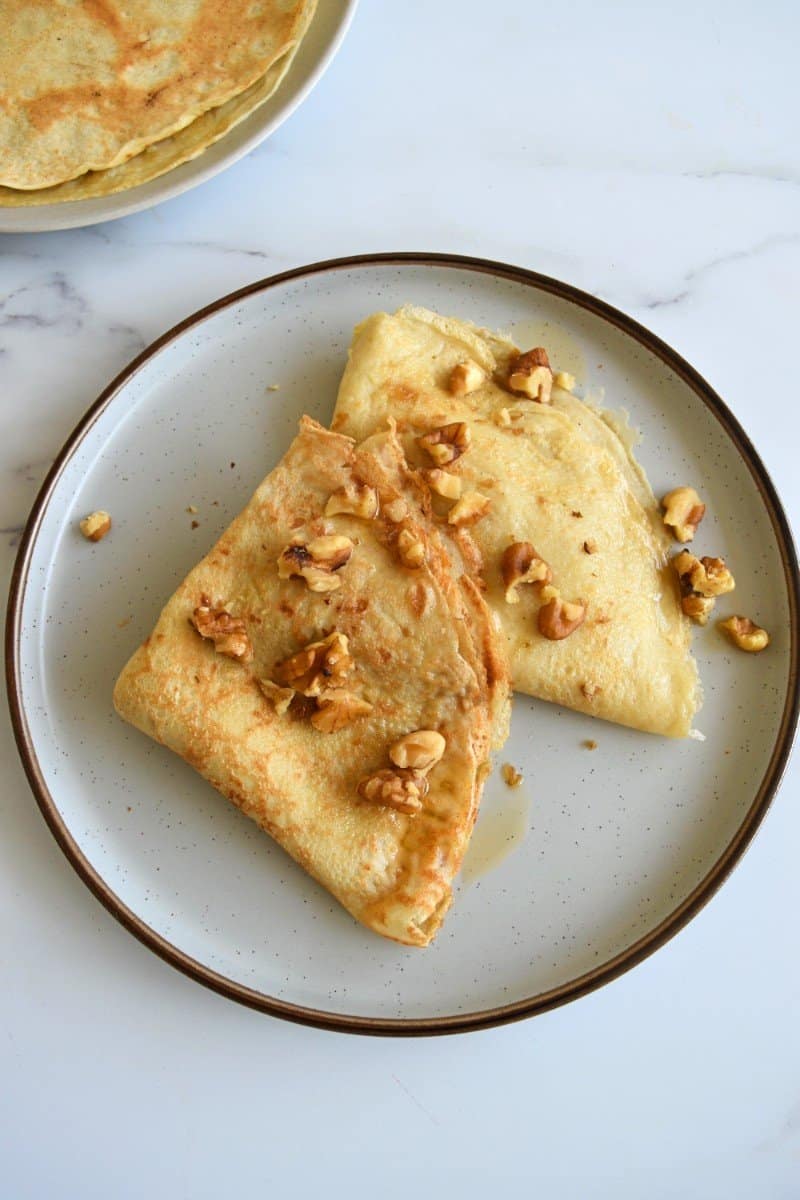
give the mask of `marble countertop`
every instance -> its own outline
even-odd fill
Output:
[[[0,567],[8,580],[21,528],[44,474],[67,434],[107,381],[159,333],[201,305],[262,276],[316,259],[374,250],[444,250],[508,260],[574,283],[626,310],[682,352],[726,399],[757,445],[792,517],[800,511],[797,406],[793,397],[800,290],[800,98],[795,61],[800,12],[785,0],[656,6],[619,2],[540,6],[497,0],[488,34],[485,4],[364,1],[338,58],[304,105],[267,143],[211,183],[142,215],[77,232],[0,237]],[[388,1200],[418,1190],[470,1197],[529,1186],[550,1200],[795,1199],[800,1193],[800,972],[795,925],[800,903],[800,763],[794,760],[756,842],[722,891],[675,940],[620,980],[564,1009],[504,1029],[435,1040],[370,1040],[291,1026],[235,1006],[181,976],[138,944],[93,899],[55,845],[28,791],[5,716],[0,724],[0,923],[4,982],[0,994],[0,1193],[5,1197],[214,1197],[264,1184],[283,1195],[379,1193]]]

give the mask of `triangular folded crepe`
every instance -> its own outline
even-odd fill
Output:
[[[114,702],[121,716],[178,753],[271,835],[363,924],[408,945],[426,945],[440,925],[475,819],[491,746],[502,742],[507,732],[510,685],[496,624],[471,580],[459,574],[426,512],[427,494],[407,466],[393,431],[379,433],[360,446],[304,417],[296,440],[235,521],[167,603],[152,634],[126,665],[115,687]]]
[[[450,498],[435,500],[442,520],[465,519],[457,536],[506,632],[515,689],[638,729],[674,736],[687,735],[699,700],[697,672],[689,650],[690,630],[680,611],[677,583],[665,564],[670,546],[648,483],[628,448],[602,415],[556,385],[546,404],[514,392],[510,378],[519,352],[510,341],[466,323],[409,306],[395,315],[375,314],[357,328],[339,393],[333,428],[362,439],[393,416],[406,453],[436,488],[449,490]],[[581,621],[568,636],[552,641],[552,618]],[[455,504],[451,476],[458,476],[463,494]],[[523,366],[536,377],[536,353]],[[527,582],[513,583],[514,574],[527,574]]]

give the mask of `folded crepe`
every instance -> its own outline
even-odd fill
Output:
[[[303,417],[296,440],[241,513],[168,601],[151,635],[121,671],[113,699],[119,715],[176,752],[261,826],[360,921],[378,933],[411,945],[427,945],[442,921],[474,822],[492,745],[502,744],[507,732],[511,689],[501,634],[473,582],[462,572],[429,518],[427,493],[410,470],[391,428],[360,445]]]
[[[420,308],[406,307],[394,315],[377,313],[357,327],[339,392],[332,428],[362,440],[392,416],[409,459],[425,474],[434,490],[449,492],[435,501],[442,520],[452,522],[474,572],[505,630],[515,689],[634,728],[672,736],[688,735],[699,700],[698,675],[690,651],[690,629],[680,610],[677,581],[666,565],[670,544],[651,490],[629,447],[602,413],[555,385],[548,367],[546,404],[518,393],[540,374],[540,351],[524,358],[515,379],[519,350],[507,338]]]
[[[146,182],[198,155],[272,95],[284,77],[314,13],[316,0],[271,0],[257,4],[234,2],[218,5],[199,0],[177,5],[151,0],[132,8],[115,2],[78,5],[58,0],[46,5],[17,0],[0,0],[0,77],[2,84],[0,110],[0,185],[0,206],[14,207],[100,197]]]

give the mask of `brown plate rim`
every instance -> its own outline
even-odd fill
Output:
[[[773,799],[789,757],[798,718],[800,572],[790,527],[772,480],[743,428],[708,382],[668,344],[626,314],[586,292],[538,272],[482,258],[447,253],[389,252],[338,257],[278,273],[231,292],[179,322],[132,360],[101,393],[76,426],[56,458],[36,498],[22,536],[12,576],[6,622],[6,680],[13,729],[25,773],[46,822],[69,862],[99,901],[130,932],[165,961],[221,995],[280,1018],[334,1031],[387,1036],[418,1036],[475,1031],[533,1016],[572,1001],[612,981],[661,947],[698,913],[729,875],[751,841]],[[81,852],[66,826],[41,772],[23,707],[20,668],[21,617],[33,549],[50,497],[66,464],[112,398],[142,366],[191,327],[244,298],[290,281],[332,271],[405,265],[446,267],[488,274],[555,295],[609,322],[655,355],[690,387],[724,428],[744,460],[766,506],[780,550],[790,609],[789,677],[786,700],[773,752],[757,793],[735,836],[705,877],[681,903],[653,929],[604,964],[560,986],[510,1004],[479,1011],[434,1018],[382,1018],[333,1013],[287,1002],[241,985],[209,969],[160,936],[121,901]]]

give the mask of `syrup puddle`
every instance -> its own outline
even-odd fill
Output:
[[[501,778],[499,762],[492,775],[487,781],[478,817],[462,866],[460,877],[462,883],[470,884],[498,866],[510,854],[521,846],[529,831],[531,799],[524,783],[515,788],[509,788]]]

